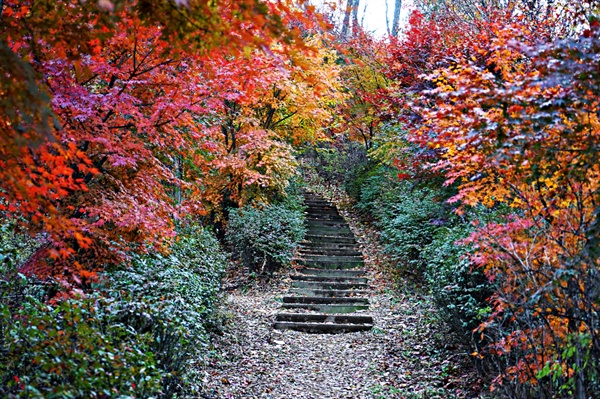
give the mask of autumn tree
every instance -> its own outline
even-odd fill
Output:
[[[339,107],[342,117],[336,133],[347,135],[350,140],[361,142],[367,151],[373,148],[375,137],[379,132],[381,123],[386,119],[386,106],[382,94],[388,86],[388,81],[382,70],[381,62],[385,49],[380,42],[363,33],[362,33],[345,43],[346,51],[343,57],[345,64],[341,74],[347,95],[347,99]]]
[[[598,32],[597,23],[587,24],[586,19],[598,4],[591,2],[567,8],[548,2],[492,2],[488,8],[466,0],[448,8],[438,7],[442,2],[413,15],[407,35],[390,54],[387,73],[397,90],[396,108],[400,119],[412,130],[409,139],[416,147],[411,165],[443,175],[447,185],[456,187],[458,194],[449,200],[460,205],[459,211],[481,206],[493,209],[503,205],[512,211],[508,216],[479,227],[468,241],[476,247],[472,258],[500,288],[492,297],[492,315],[476,332],[489,343],[487,352],[498,373],[494,386],[511,397],[588,397],[597,395],[598,351],[597,290],[599,286],[597,250],[598,179],[596,106],[598,89],[594,83]],[[406,164],[399,164],[406,179],[415,173],[407,173]]]
[[[312,7],[300,4],[298,8],[287,2],[272,3],[255,0],[219,4],[203,1],[169,1],[151,2],[146,1],[50,2],[3,2],[0,41],[1,138],[0,143],[0,206],[5,216],[19,217],[31,232],[43,232],[48,241],[26,269],[40,277],[51,276],[81,281],[106,264],[122,260],[128,249],[160,248],[174,235],[174,220],[181,216],[205,211],[202,197],[212,165],[207,160],[216,149],[210,146],[211,129],[205,122],[223,109],[223,98],[213,95],[228,88],[211,85],[206,67],[211,51],[219,50],[224,58],[246,58],[257,48],[292,59],[308,48],[301,36],[312,22]]]

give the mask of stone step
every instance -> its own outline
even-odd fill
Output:
[[[308,261],[337,262],[335,263],[356,262],[362,262],[363,260],[362,256],[339,256],[317,255],[303,255],[300,259]]]
[[[334,207],[325,206],[321,207],[313,207],[315,206],[306,208],[305,212],[308,214],[312,214],[313,215],[318,214],[335,215],[340,216],[338,210]]]
[[[306,211],[305,214],[306,219],[319,220],[345,220],[336,212],[326,212],[328,213],[320,212],[314,212]]]
[[[288,322],[317,322],[324,323],[347,324],[373,324],[373,318],[367,315],[329,314],[299,313],[280,313],[275,316],[275,321]]]
[[[292,281],[292,287],[297,288],[305,289],[328,290],[347,290],[356,289],[363,290],[367,288],[367,284],[363,283],[339,282],[321,282],[299,281]]]
[[[341,256],[358,257],[362,257],[362,252],[358,251],[357,248],[330,248],[314,246],[309,247],[307,246],[303,246],[298,249],[298,254],[304,254],[308,256],[319,256],[319,255],[332,257]],[[300,258],[303,256],[297,256]]]
[[[337,207],[334,205],[330,203],[322,202],[310,202],[306,203],[306,201],[303,205],[308,209],[313,210],[333,210],[337,211]]]
[[[341,297],[355,297],[368,296],[371,292],[364,290],[352,290],[354,289],[346,290],[320,289],[296,288],[291,288],[290,292],[298,295],[309,296],[316,296]]]
[[[314,210],[333,210],[338,211],[336,206],[330,203],[320,202],[312,202],[306,203],[306,201],[303,205],[307,208],[305,209]]]
[[[304,255],[311,256],[319,255],[332,256],[361,256],[362,253],[353,249],[332,249],[310,248],[301,248],[297,251],[303,257]]]
[[[367,310],[370,306],[367,304],[341,303],[339,304],[323,304],[301,303],[283,303],[281,307],[284,309],[301,309],[319,312],[328,313],[351,313],[356,312],[362,310]]]
[[[350,237],[354,237],[354,234],[347,225],[331,226],[321,226],[323,225],[315,226],[310,226],[310,225],[306,227],[308,234],[315,234],[339,236],[345,237],[349,235]]]
[[[328,237],[343,238],[347,238],[354,239],[354,236],[351,230],[346,228],[342,229],[323,227],[315,228],[317,227],[308,227],[307,232],[308,235],[314,235]]]
[[[340,283],[344,282],[351,283],[360,283],[367,284],[367,278],[361,277],[334,276],[322,276],[300,275],[291,275],[291,279],[295,281],[320,282],[325,282]]]
[[[336,220],[345,221],[345,219],[336,212],[329,212],[325,213],[316,211],[314,212],[313,212],[309,210],[305,211],[306,220]]]
[[[297,263],[311,268],[332,269],[355,269],[364,267],[364,261],[356,262],[339,262],[319,261],[299,259],[294,259]]]
[[[309,242],[316,243],[344,244],[356,244],[354,236],[350,237],[344,236],[342,237],[334,235],[328,234],[313,234],[307,233],[304,239]]]
[[[326,250],[331,249],[346,249],[355,250],[359,251],[359,246],[355,243],[347,243],[325,242],[321,242],[303,241],[300,248],[305,249],[317,250],[318,249]]]
[[[305,198],[303,202],[306,206],[323,206],[323,205],[327,206],[331,206],[335,207],[331,202],[324,199],[314,198]]]
[[[342,219],[340,220],[325,220],[309,218],[306,218],[307,226],[313,226],[334,227],[343,226],[347,227],[348,225],[346,221]]]
[[[321,234],[326,233],[333,233],[334,236],[341,232],[344,234],[350,233],[353,237],[352,231],[347,224],[339,224],[334,226],[332,225],[326,225],[318,224],[316,225],[308,225],[306,226],[309,233],[314,232],[320,232]]]
[[[305,275],[320,276],[332,276],[336,277],[339,276],[356,277],[360,277],[365,274],[365,270],[332,270],[322,269],[304,268],[299,270],[299,272]]]
[[[358,297],[323,297],[293,296],[287,296],[282,298],[284,304],[313,304],[336,305],[340,304],[347,305],[368,305],[370,301],[366,298]]]
[[[369,308],[369,294],[362,255],[353,233],[334,205],[320,196],[305,192],[304,197],[307,233],[295,259],[299,263],[306,266],[298,274],[291,276],[292,282],[289,294],[282,299],[281,309],[289,309],[291,313],[281,313],[276,316],[273,327],[277,329],[287,329],[311,333],[343,333],[370,330],[373,326],[373,318],[369,315],[349,315],[349,313],[364,311]]]
[[[285,329],[308,333],[321,333],[319,334],[328,333],[332,334],[339,333],[344,333],[368,331],[373,327],[371,324],[346,324],[324,323],[314,323],[280,322],[276,322],[272,325],[276,329],[283,330]]]

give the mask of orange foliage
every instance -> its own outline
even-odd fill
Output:
[[[206,205],[223,198],[223,190],[248,186],[261,188],[289,176],[293,167],[290,148],[271,126],[262,126],[249,110],[263,108],[266,96],[276,88],[289,97],[276,106],[277,112],[296,112],[306,120],[314,120],[316,132],[328,117],[317,115],[326,96],[335,97],[335,69],[314,62],[324,50],[302,38],[307,29],[321,25],[312,7],[300,1],[265,2],[258,0],[215,2],[203,0],[171,1],[63,1],[4,1],[0,31],[0,211],[3,216],[23,216],[23,224],[31,233],[43,233],[48,242],[24,269],[39,276],[79,281],[107,265],[123,260],[128,250],[162,250],[175,233],[175,221],[184,215],[205,213]],[[241,130],[235,144],[218,135],[231,124]],[[245,109],[241,114],[232,116],[227,104],[237,104]],[[291,67],[308,60],[309,68]],[[236,201],[250,194],[232,193]],[[289,129],[295,138],[302,129]],[[292,117],[287,117],[286,126],[292,127]],[[296,101],[302,112],[291,109]],[[322,88],[331,84],[332,93]]]
[[[477,331],[491,339],[490,352],[505,362],[495,386],[517,382],[536,387],[541,379],[550,376],[555,383],[540,388],[561,396],[575,391],[579,398],[589,394],[594,379],[600,374],[597,365],[600,354],[600,324],[596,316],[600,311],[597,299],[600,275],[598,215],[600,211],[600,163],[597,156],[600,145],[598,66],[600,50],[600,24],[593,22],[584,29],[581,20],[589,4],[575,6],[566,13],[561,7],[545,9],[544,19],[525,12],[526,2],[514,2],[513,7],[479,10],[481,18],[470,19],[451,10],[442,11],[428,19],[417,13],[405,40],[393,47],[387,75],[396,81],[397,92],[405,95],[396,107],[412,128],[411,140],[432,157],[419,167],[445,175],[447,185],[454,185],[459,192],[449,201],[460,203],[459,211],[471,206],[506,207],[511,210],[511,216],[479,228],[467,241],[475,246],[473,259],[500,288],[492,297],[493,314]],[[565,37],[572,26],[578,26],[580,36]],[[527,395],[522,388],[515,388],[513,395]]]

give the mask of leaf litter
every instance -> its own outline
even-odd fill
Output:
[[[213,335],[211,354],[198,370],[205,387],[203,398],[218,399],[226,398],[311,399],[385,399],[389,398],[450,399],[485,398],[484,385],[472,364],[467,347],[458,342],[448,325],[443,322],[431,298],[411,283],[400,280],[381,249],[376,230],[364,222],[351,210],[346,196],[340,195],[332,199],[352,228],[363,252],[371,291],[369,313],[374,317],[374,327],[371,331],[341,334],[309,334],[286,330],[273,330],[272,325],[275,316],[280,310],[281,299],[291,284],[290,275],[294,273],[294,267],[277,273],[270,279],[249,281],[240,275],[239,267],[233,267],[225,287],[229,289],[222,302],[220,313],[226,321],[218,334]]]

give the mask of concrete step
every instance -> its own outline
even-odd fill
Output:
[[[333,220],[346,221],[337,213],[328,213],[316,212],[306,211],[305,214],[307,220]]]
[[[302,257],[307,256],[323,255],[328,256],[361,256],[362,253],[353,249],[332,249],[310,248],[301,248],[297,251]]]
[[[300,309],[313,311],[327,313],[351,313],[363,310],[367,310],[370,306],[367,304],[343,303],[335,304],[323,304],[301,303],[283,303],[281,307],[284,309]]]
[[[355,262],[362,262],[363,260],[362,256],[339,256],[317,255],[304,255],[300,258],[303,260],[310,261],[337,262],[335,263]]]
[[[347,324],[325,323],[307,323],[285,322],[276,322],[272,325],[275,329],[284,330],[293,330],[301,332],[322,334],[327,333],[333,334],[340,333],[348,333],[353,332],[368,331],[373,327],[372,324]]]
[[[365,270],[331,270],[321,269],[306,268],[298,270],[301,274],[315,276],[331,276],[336,277],[340,276],[353,277],[360,277],[365,274]]]
[[[333,269],[355,269],[364,267],[364,261],[350,262],[338,262],[320,261],[300,259],[295,259],[296,262],[302,265],[306,266],[310,268]]]
[[[359,246],[355,243],[346,243],[326,242],[308,241],[304,240],[301,244],[302,244],[301,248],[308,249],[320,249],[324,250],[331,249],[348,249],[355,250],[359,251]]]
[[[323,199],[313,198],[305,198],[303,202],[306,206],[310,207],[315,206],[329,206],[334,207],[336,206],[329,201]]]
[[[346,290],[320,289],[296,288],[291,288],[289,292],[298,295],[306,296],[337,297],[364,297],[368,296],[371,292],[364,290],[352,290],[354,289]]]
[[[374,321],[370,315],[348,315],[351,313],[368,310],[369,304],[367,286],[362,255],[351,230],[334,205],[315,194],[305,193],[306,217],[305,225],[308,231],[296,258],[297,262],[307,267],[299,270],[299,274],[291,276],[292,282],[289,294],[282,299],[281,309],[288,309],[293,313],[281,313],[276,316],[273,327],[277,329],[288,329],[311,333],[342,333],[371,330]],[[299,311],[311,311],[320,313],[308,313]]]
[[[287,296],[282,298],[284,304],[316,304],[335,305],[339,304],[350,305],[368,305],[370,301],[366,298],[356,297],[317,297],[299,296],[301,297],[293,296]]]
[[[309,242],[323,243],[334,244],[356,244],[354,236],[340,236],[333,234],[317,234],[307,233],[305,236],[305,240]]]
[[[318,290],[349,290],[354,289],[363,290],[367,288],[367,284],[363,283],[341,282],[322,282],[300,281],[292,281],[292,287],[296,288]]]
[[[322,276],[300,275],[291,275],[291,279],[295,281],[320,282],[345,283],[360,283],[367,284],[367,278],[361,277],[336,276]]]
[[[329,223],[321,221],[320,222],[306,223],[305,226],[309,231],[314,230],[321,230],[332,231],[336,232],[339,231],[350,232],[352,231],[346,223],[339,223],[337,222]]]
[[[310,218],[306,218],[306,225],[309,226],[317,226],[330,227],[334,227],[338,228],[340,226],[348,227],[348,225],[346,221],[342,219],[340,220],[327,220],[317,219],[317,220]]]
[[[336,212],[326,212],[328,213],[320,212],[314,212],[309,211],[305,212],[305,219],[318,220],[345,220]]]
[[[368,315],[328,314],[300,313],[280,313],[275,316],[275,321],[292,322],[317,322],[342,324],[373,324],[373,318]]]
[[[351,229],[346,225],[331,226],[315,225],[307,225],[308,234],[315,234],[326,235],[341,236],[345,237],[349,234],[352,238],[354,236]]]
[[[340,216],[339,211],[334,207],[329,207],[326,206],[322,207],[310,207],[306,208],[305,212],[310,215],[333,215]]]
[[[338,212],[337,208],[334,205],[325,203],[304,203],[304,206],[306,206],[306,209],[313,211],[326,211],[333,210],[337,212]]]
[[[346,238],[354,240],[354,235],[351,230],[347,229],[322,228],[317,228],[309,227],[308,226],[306,234],[310,236],[321,236],[323,241],[329,240],[329,238],[338,239],[342,238]]]

